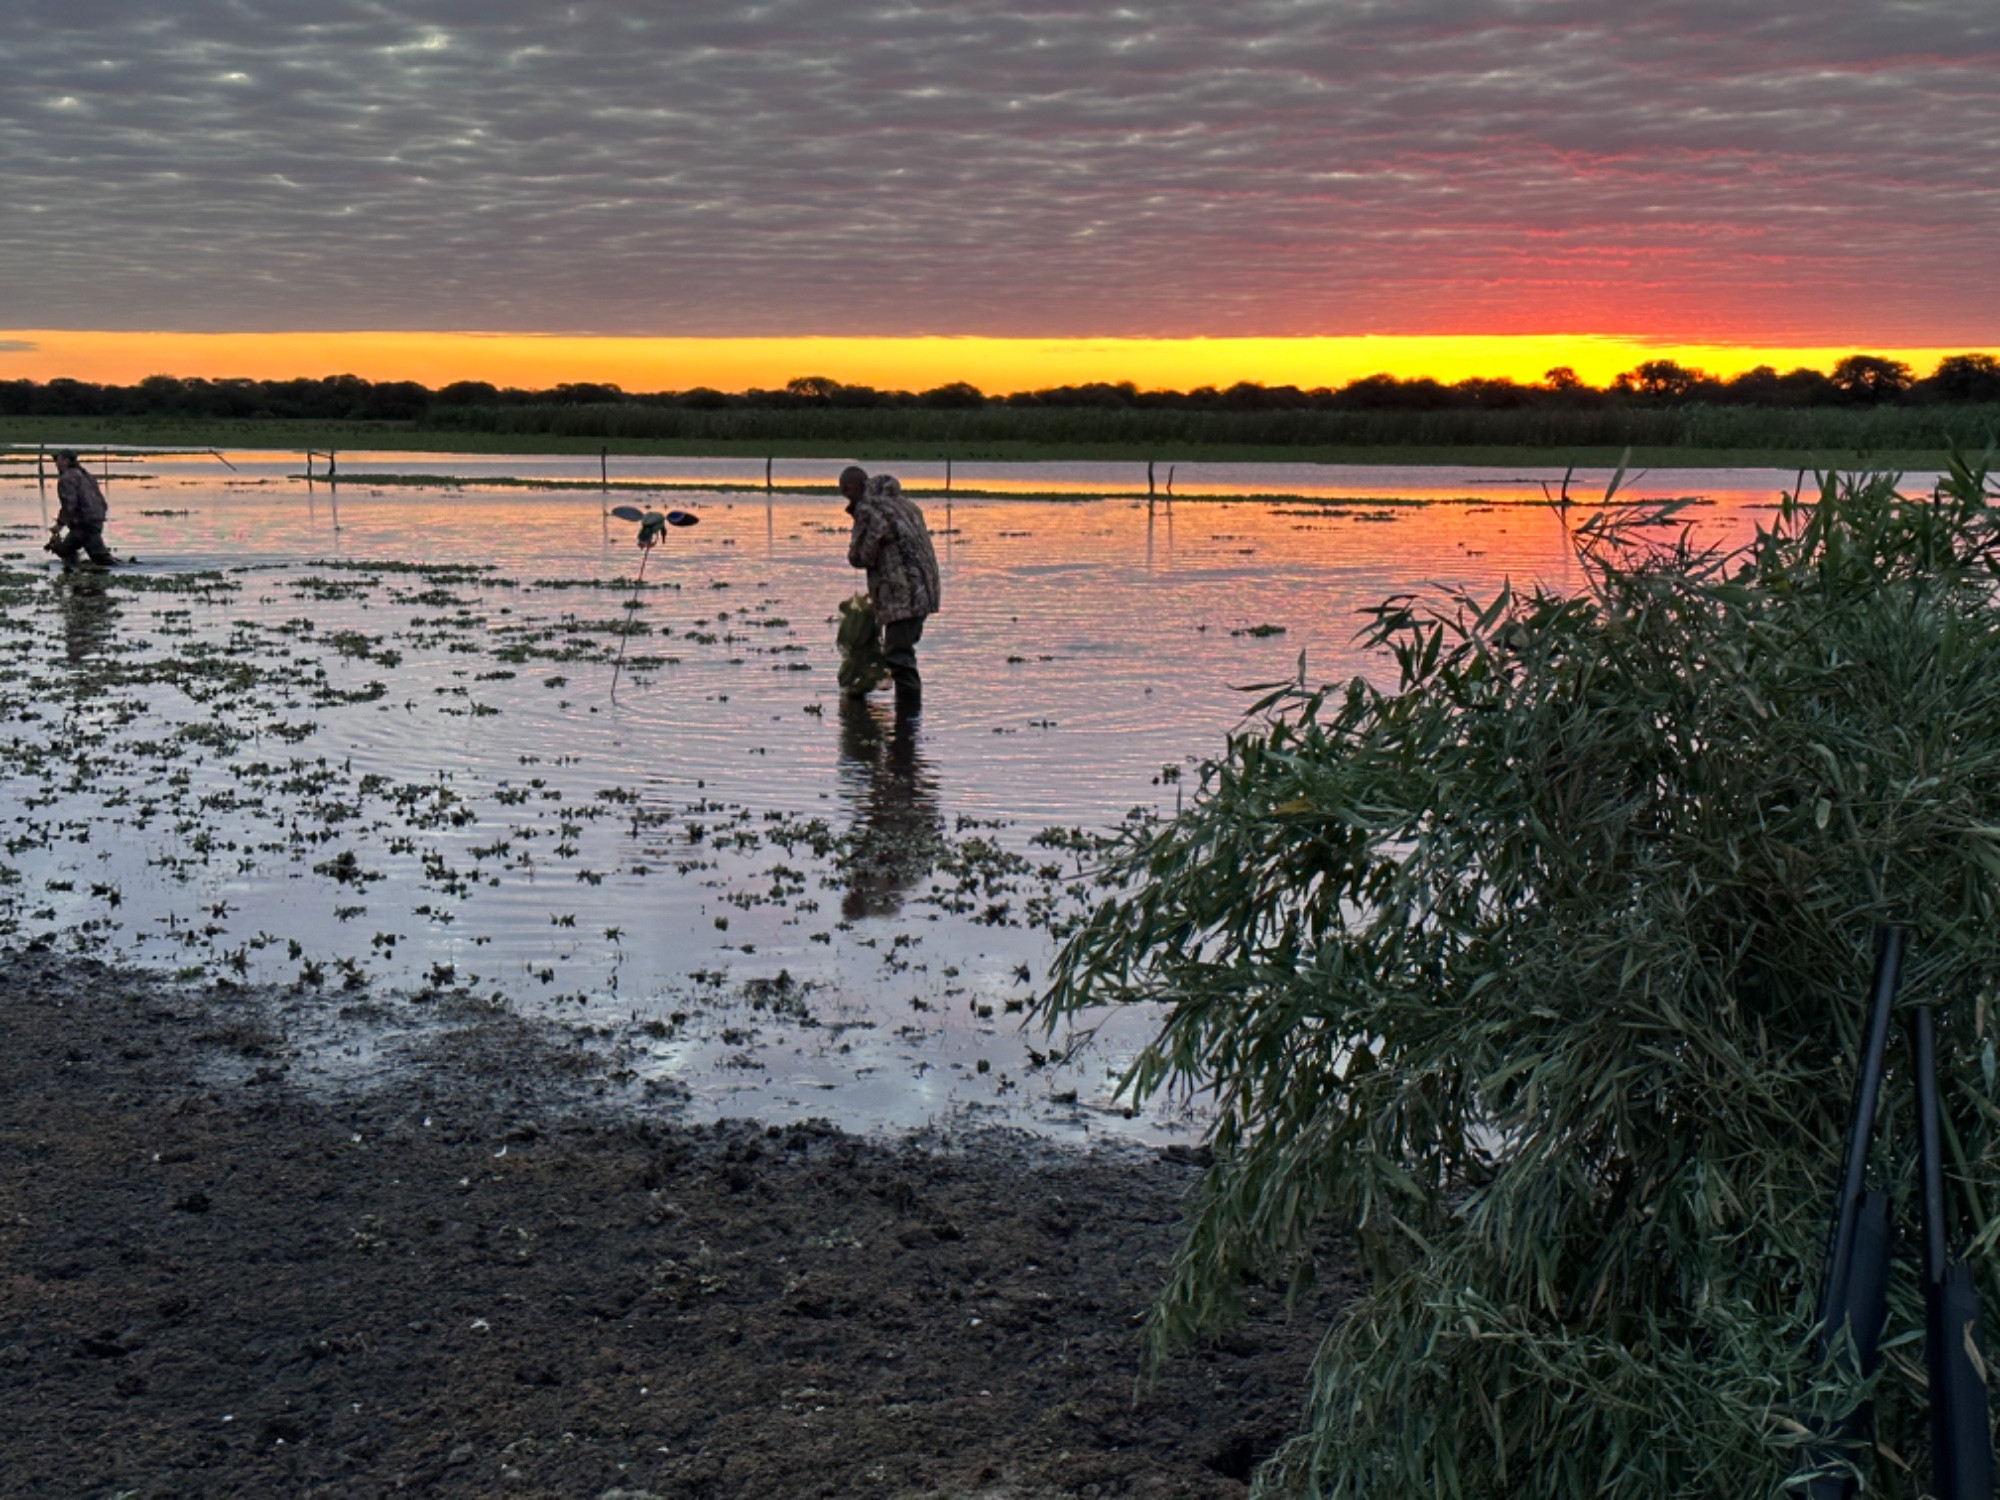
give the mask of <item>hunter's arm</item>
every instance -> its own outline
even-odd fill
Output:
[[[867,510],[856,508],[848,553],[849,566],[860,569],[874,567],[886,535],[886,527],[880,517]]]

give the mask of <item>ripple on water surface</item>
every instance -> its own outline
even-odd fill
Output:
[[[943,465],[899,466],[936,532],[946,600],[922,640],[926,711],[914,726],[837,694],[832,614],[854,590],[832,462],[778,461],[775,482],[825,492],[761,494],[761,460],[612,459],[610,478],[699,512],[645,561],[595,490],[529,487],[596,479],[596,458],[342,454],[343,474],[451,476],[469,484],[301,483],[297,456],[142,455],[111,466],[112,543],[140,563],[110,576],[56,577],[37,550],[51,499],[16,469],[0,469],[10,756],[0,926],[208,981],[307,983],[336,1010],[367,994],[419,1025],[426,994],[478,995],[594,1028],[625,1045],[635,1074],[684,1086],[703,1115],[824,1116],[867,1130],[979,1110],[1056,1134],[1173,1132],[1170,1116],[1128,1119],[1109,1096],[1152,1018],[1124,1015],[1090,1039],[1023,1033],[1019,1023],[1065,928],[1092,898],[1096,848],[1123,822],[1170,814],[1262,684],[1381,672],[1354,644],[1360,609],[1397,590],[1571,584],[1564,520],[1539,502],[1546,473],[1179,464],[1176,504],[1146,500],[1143,465],[954,465],[947,500]],[[1641,493],[1705,496],[1699,526],[1740,537],[1791,475],[1703,471],[1648,476]]]

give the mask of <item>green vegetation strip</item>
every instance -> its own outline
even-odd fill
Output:
[[[540,430],[498,431],[420,427],[413,422],[359,422],[84,416],[76,417],[0,417],[0,440],[87,449],[105,442],[281,453],[302,457],[306,449],[437,454],[547,454],[811,460],[871,465],[904,462],[1177,462],[1561,468],[1614,468],[1629,444],[1619,437],[1497,431],[1487,436],[1388,434],[1339,442],[1230,439],[1227,434],[1098,436],[1028,435],[1006,439],[836,431],[820,436],[778,424],[754,435],[653,437]],[[1732,445],[1631,439],[1629,458],[1634,467],[1942,470],[1954,439],[1977,447],[1994,427],[1996,413],[1981,408],[1965,423],[1947,427],[1923,420],[1879,432],[1853,425],[1799,438],[1767,428],[1756,441]]]

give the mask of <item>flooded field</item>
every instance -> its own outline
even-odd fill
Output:
[[[305,483],[303,455],[88,455],[109,476],[110,544],[132,567],[64,576],[39,549],[54,502],[27,454],[0,459],[0,743],[0,937],[154,967],[196,984],[290,984],[323,999],[311,1070],[356,1082],[382,1071],[439,995],[474,996],[592,1030],[625,1056],[632,1089],[705,1116],[824,1117],[862,1131],[979,1113],[1069,1139],[1107,1131],[1170,1139],[1187,1121],[1126,1117],[1109,1093],[1146,1024],[1135,1014],[1091,1038],[1023,1033],[1019,1021],[1064,929],[1089,904],[1098,849],[1122,826],[1169,814],[1250,703],[1246,685],[1379,672],[1354,644],[1359,609],[1396,590],[1572,583],[1564,519],[1541,501],[1560,473],[1223,465],[1168,468],[1124,464],[956,465],[898,466],[936,532],[946,600],[924,635],[925,713],[913,726],[837,693],[832,615],[860,578],[846,567],[836,462],[778,461],[767,498],[763,461],[339,455],[342,484]],[[1632,494],[1701,497],[1700,528],[1739,537],[1794,475],[1710,470],[1644,475]],[[604,513],[650,488],[701,518],[650,555],[641,587],[632,527]],[[1572,493],[1601,495],[1605,475],[1578,474]]]

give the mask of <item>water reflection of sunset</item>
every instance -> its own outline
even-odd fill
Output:
[[[1614,471],[1600,466],[1560,469],[1527,464],[1509,466],[1166,462],[1059,460],[1025,462],[896,460],[887,463],[909,493],[932,503],[982,499],[1146,500],[1157,501],[1235,499],[1297,500],[1361,506],[1544,504],[1567,488],[1570,500],[1585,504],[1603,499]],[[432,475],[458,489],[515,489],[547,483],[553,491],[595,489],[600,472],[597,456],[548,454],[429,454],[387,450],[343,451],[339,463],[351,489],[371,475],[393,475],[408,481]],[[765,460],[706,456],[611,455],[602,472],[616,486],[759,494],[768,475],[780,494],[834,493],[836,476],[849,457]],[[1799,476],[1768,468],[1637,469],[1618,477],[1622,500],[1694,499],[1728,508],[1769,504]],[[227,456],[239,472],[273,479],[297,476],[304,462],[265,450],[231,449]],[[214,463],[208,452],[148,453],[142,462],[149,468],[176,466],[203,472]],[[1912,474],[1909,484],[1926,489],[1932,478]],[[108,449],[110,463],[139,462]]]
[[[832,459],[774,465],[777,479],[817,493],[720,490],[761,476],[761,461],[627,457],[609,467],[614,483],[680,485],[671,500],[702,518],[654,552],[639,590],[634,527],[608,517],[595,455],[347,454],[356,465],[451,475],[464,484],[304,483],[297,454],[235,452],[89,456],[107,475],[115,547],[136,565],[113,576],[114,613],[71,588],[26,590],[28,636],[58,641],[47,691],[129,736],[128,754],[99,751],[92,804],[111,811],[158,795],[167,746],[219,863],[169,877],[187,852],[171,817],[90,846],[27,851],[14,890],[81,920],[92,880],[116,882],[124,922],[107,957],[184,966],[190,930],[243,955],[245,981],[289,983],[295,960],[257,933],[293,934],[317,962],[362,964],[379,985],[415,985],[442,966],[592,1025],[686,1012],[689,975],[807,986],[845,1029],[806,1029],[747,1071],[725,1029],[665,1046],[646,1064],[695,1085],[712,1113],[811,1111],[867,1128],[918,1122],[957,1097],[992,1101],[1001,1074],[1022,1075],[1027,1040],[992,1023],[1051,962],[1049,935],[1018,920],[1039,889],[979,886],[976,900],[933,868],[939,847],[972,838],[1057,888],[1079,868],[1044,833],[1109,828],[1130,812],[1169,814],[1271,683],[1392,682],[1395,666],[1358,636],[1383,597],[1579,587],[1572,531],[1593,508],[1540,502],[1561,471],[1198,466],[1195,477],[1262,490],[1322,485],[1288,500],[1134,494],[1143,464],[966,465],[984,485],[1033,484],[1038,497],[922,499],[944,576],[944,607],[924,635],[925,713],[915,725],[839,699],[831,614],[856,585]],[[1740,542],[1793,475],[1769,471],[1666,471],[1636,478],[1633,494],[1702,497],[1687,516],[1701,538]],[[0,525],[28,538],[48,523],[31,462],[19,456],[0,473]],[[327,851],[272,836],[295,819],[328,823],[377,883],[364,899],[326,869]],[[262,675],[257,692],[209,698],[186,664],[225,661]],[[448,795],[463,814],[404,831],[385,809]],[[143,697],[95,691],[110,632]],[[1085,1058],[1059,1087],[1094,1089],[1100,1061]],[[847,838],[852,859],[832,869],[814,841]],[[1576,475],[1573,493],[1602,496],[1602,472]],[[243,753],[212,753],[219,723]],[[895,465],[912,482],[942,476],[922,465]]]

